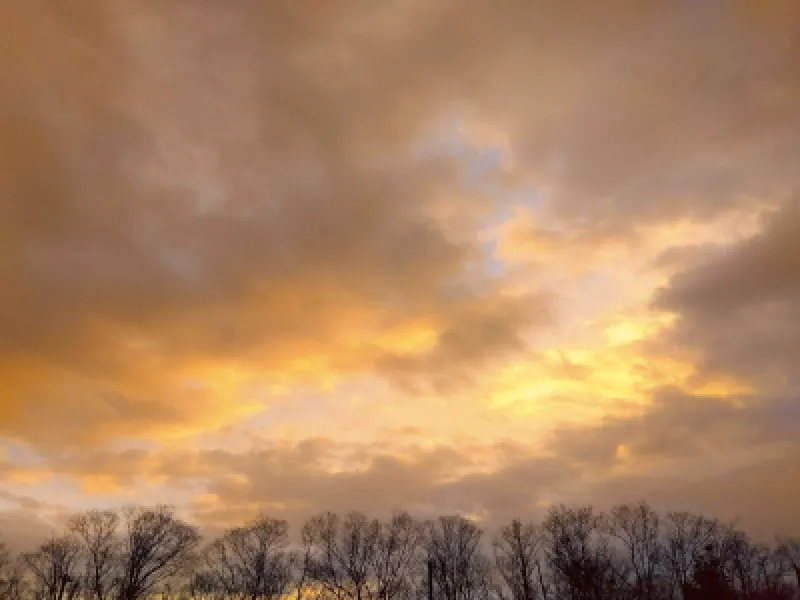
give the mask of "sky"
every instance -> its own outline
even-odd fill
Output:
[[[564,1],[524,0],[0,0],[0,532],[14,546],[32,545],[76,510],[169,502],[184,517],[213,533],[264,512],[297,524],[319,510],[466,515],[489,529],[513,517],[538,518],[554,501],[599,507],[645,499],[660,510],[696,510],[739,522],[758,538],[800,533],[800,85],[800,4],[793,0]]]

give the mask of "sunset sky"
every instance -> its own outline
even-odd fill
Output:
[[[38,540],[74,510],[167,502],[210,532],[264,512],[296,522],[323,509],[384,514],[399,506],[422,516],[459,513],[490,527],[515,515],[539,517],[552,502],[609,504],[646,498],[658,509],[690,509],[734,519],[759,538],[800,530],[800,1],[779,0],[0,0],[0,535],[20,547]]]

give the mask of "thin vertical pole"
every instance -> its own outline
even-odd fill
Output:
[[[428,600],[433,600],[433,560],[429,559],[427,564],[428,570]]]

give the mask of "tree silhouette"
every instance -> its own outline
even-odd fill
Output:
[[[200,537],[196,529],[177,518],[169,508],[161,506],[154,509],[130,508],[123,511],[124,524],[118,570],[115,582],[116,600],[140,600],[150,594],[156,586],[179,572],[186,564],[200,541]]]
[[[533,523],[524,524],[518,519],[514,519],[510,524],[500,529],[493,542],[493,547],[497,571],[508,590],[511,600],[547,600],[547,586],[544,580],[543,564],[544,537],[540,527]]]
[[[614,507],[604,519],[605,530],[620,547],[620,562],[625,565],[624,576],[630,588],[630,596],[636,600],[654,600],[663,596],[663,591],[667,584],[665,575],[664,560],[666,552],[661,536],[661,522],[657,513],[644,502],[633,505],[623,505]]]
[[[184,599],[207,593],[220,600],[552,600],[800,600],[800,540],[782,537],[774,547],[753,543],[745,532],[712,518],[688,512],[674,512],[662,517],[643,502],[598,512],[589,506],[553,506],[541,523],[512,519],[487,540],[477,522],[456,515],[423,522],[402,511],[386,519],[372,519],[354,511],[342,518],[333,513],[322,513],[306,521],[298,545],[290,544],[289,526],[284,520],[262,515],[244,525],[230,528],[198,553],[200,538],[195,528],[176,517],[168,507],[134,507],[121,511],[87,512],[68,519],[66,534],[53,537],[15,561],[0,542],[0,600],[144,600],[159,592],[181,591]]]
[[[722,567],[722,561],[717,557],[713,544],[706,544],[704,555],[699,558],[695,567],[693,581],[686,583],[683,590],[685,600],[731,600],[735,599],[735,593],[724,573]]]
[[[39,546],[38,550],[23,555],[23,560],[27,566],[32,577],[36,588],[46,600],[73,600],[79,592],[80,544],[75,538],[69,535],[62,535],[51,539]]]
[[[263,515],[243,526],[230,529],[207,549],[205,556],[209,571],[219,587],[229,594],[239,592],[252,600],[277,598],[286,593],[291,582],[291,562],[288,548],[288,524],[285,520],[273,519]]]
[[[73,516],[68,523],[68,530],[72,533],[82,546],[85,568],[85,597],[98,600],[102,600],[109,595],[113,581],[114,571],[119,552],[118,529],[120,519],[118,514],[113,511],[87,511],[89,512]]]
[[[620,578],[614,564],[613,555],[607,541],[601,534],[602,518],[589,507],[573,509],[560,505],[551,509],[543,524],[546,536],[548,560],[555,583],[557,596],[575,600],[599,600],[619,596]]]
[[[432,565],[432,577],[438,600],[481,600],[487,597],[489,593],[490,562],[482,552],[481,545],[483,531],[474,523],[461,516],[442,517],[428,524],[428,530],[426,542],[426,554]]]

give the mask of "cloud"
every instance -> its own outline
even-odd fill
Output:
[[[86,3],[69,16],[45,1],[10,11],[15,49],[3,71],[6,84],[20,92],[5,99],[1,116],[5,148],[1,190],[7,198],[0,233],[8,248],[0,267],[4,286],[0,371],[10,383],[4,394],[3,434],[51,444],[103,441],[118,435],[169,436],[182,427],[191,432],[245,416],[258,408],[246,400],[231,410],[242,385],[283,379],[291,382],[368,370],[413,371],[424,379],[432,368],[477,368],[485,358],[480,352],[517,347],[514,331],[528,324],[524,297],[495,299],[485,274],[464,275],[477,256],[475,243],[450,235],[453,223],[442,221],[443,203],[459,202],[462,222],[473,205],[477,216],[491,205],[464,188],[457,159],[414,154],[422,124],[434,118],[434,109],[410,106],[408,115],[396,114],[398,83],[375,81],[394,57],[397,45],[351,35],[343,13],[290,8],[286,3],[196,9],[183,2],[147,8],[126,4],[102,8]],[[377,334],[425,318],[439,340],[431,360],[397,358],[370,343]],[[273,35],[275,18],[285,19],[297,36]],[[508,332],[481,351],[490,324]],[[233,374],[228,389],[214,390],[215,371]],[[58,105],[51,104],[50,73],[60,84]],[[365,21],[382,18],[381,11],[367,11]],[[406,125],[385,120],[392,114]],[[82,412],[73,425],[69,414]]]
[[[663,388],[654,394],[652,403],[637,416],[609,417],[596,427],[583,427],[556,431],[553,435],[551,451],[554,455],[572,457],[580,463],[598,466],[612,462],[617,458],[619,445],[625,446],[625,454],[639,460],[656,462],[664,459],[701,460],[705,457],[719,458],[723,466],[732,448],[745,448],[756,456],[757,450],[773,444],[779,447],[792,441],[795,423],[800,419],[800,411],[794,397],[755,400],[751,397],[711,397],[688,393],[672,388]]]
[[[25,508],[0,511],[0,538],[12,552],[17,553],[33,551],[39,543],[51,536],[57,529],[38,517],[35,512]]]
[[[539,516],[551,501],[589,502],[605,508],[612,503],[648,498],[671,510],[690,508],[744,518],[743,524],[763,536],[800,527],[794,515],[786,511],[765,520],[771,501],[770,496],[750,494],[734,506],[713,486],[735,486],[738,479],[748,480],[757,474],[759,464],[766,468],[762,477],[767,488],[783,490],[789,499],[797,499],[798,483],[793,471],[779,472],[777,467],[788,464],[798,452],[794,434],[800,416],[794,398],[779,398],[758,403],[738,404],[717,398],[687,395],[667,388],[656,395],[656,401],[637,416],[610,417],[592,426],[566,426],[552,431],[543,447],[536,449],[517,442],[472,446],[441,446],[425,449],[412,446],[392,450],[363,445],[356,453],[332,442],[316,442],[240,456],[214,454],[215,460],[225,460],[224,472],[237,476],[218,475],[211,478],[208,490],[215,499],[197,507],[199,520],[224,519],[228,507],[234,510],[234,519],[263,505],[296,521],[313,511],[329,509],[345,511],[355,507],[373,514],[383,514],[400,506],[424,515],[451,511],[480,515],[490,527],[516,515]],[[332,455],[344,451],[343,470],[329,468]]]
[[[752,197],[784,196],[794,186],[791,163],[797,155],[797,100],[800,87],[797,74],[796,23],[777,19],[769,6],[714,7],[704,11],[687,2],[673,3],[668,10],[654,4],[617,2],[602,7],[547,11],[541,3],[515,4],[519,12],[493,10],[493,16],[469,11],[476,18],[484,17],[503,31],[515,53],[506,54],[497,79],[485,86],[493,94],[492,110],[480,115],[510,135],[509,144],[522,177],[543,189],[550,212],[569,225],[616,236],[638,226],[686,217],[702,220],[752,201]]]
[[[568,425],[549,431],[543,445],[510,440],[481,444],[420,444],[414,440],[350,443],[318,437],[289,443],[264,440],[246,451],[179,449],[166,450],[72,453],[51,461],[55,475],[82,485],[86,495],[103,495],[110,491],[86,486],[104,478],[116,489],[116,497],[123,497],[126,490],[141,490],[145,481],[156,483],[174,497],[195,497],[181,507],[189,517],[212,532],[253,516],[259,509],[287,519],[296,527],[311,514],[324,510],[344,512],[354,509],[380,516],[403,507],[422,517],[454,512],[479,516],[489,529],[515,516],[539,518],[551,502],[591,503],[601,508],[646,497],[663,510],[698,509],[727,518],[742,517],[744,527],[763,537],[779,531],[796,531],[800,524],[789,508],[800,490],[795,470],[785,470],[800,450],[794,436],[800,415],[794,397],[740,403],[665,389],[656,394],[654,403],[635,414],[604,418],[592,426]],[[760,486],[733,503],[720,491],[758,480]],[[775,497],[754,492],[763,488],[784,494],[780,512],[769,512]]]
[[[788,202],[767,219],[761,232],[730,247],[721,255],[678,274],[655,297],[655,307],[675,312],[680,317],[669,337],[670,342],[697,348],[702,352],[703,366],[708,371],[738,373],[768,388],[790,388],[797,385],[793,367],[800,359],[800,268],[800,247],[796,233],[800,223],[800,204],[795,200]]]
[[[485,365],[491,361],[497,364],[525,349],[524,335],[533,328],[544,328],[554,322],[552,299],[543,294],[538,296],[499,296],[491,301],[465,307],[460,314],[453,316],[451,324],[439,334],[434,345],[426,352],[407,354],[387,354],[380,358],[376,366],[382,372],[405,387],[411,389],[419,388],[420,373],[423,383],[432,382],[433,388],[441,391],[461,382],[469,381],[471,371],[475,365]]]
[[[7,502],[17,505],[23,509],[33,510],[41,508],[44,505],[38,500],[29,496],[23,496],[4,491],[0,491],[0,499]]]
[[[614,0],[574,5],[522,0],[424,1],[133,2],[32,0],[0,7],[0,136],[0,434],[38,451],[40,463],[25,466],[11,456],[0,466],[9,503],[37,502],[45,485],[75,487],[83,498],[197,493],[196,517],[224,524],[261,506],[297,516],[317,508],[388,510],[401,503],[428,513],[461,510],[493,519],[561,497],[610,497],[610,482],[628,478],[632,489],[657,492],[675,484],[675,502],[702,496],[722,507],[710,485],[754,480],[741,452],[776,469],[789,456],[800,353],[796,166],[800,157],[800,62],[797,2],[744,0],[712,5]],[[237,450],[199,438],[237,437]],[[273,440],[265,445],[246,435],[248,427]],[[696,485],[670,469],[696,470]],[[385,431],[417,432],[381,441]],[[750,513],[767,508],[754,498]]]

